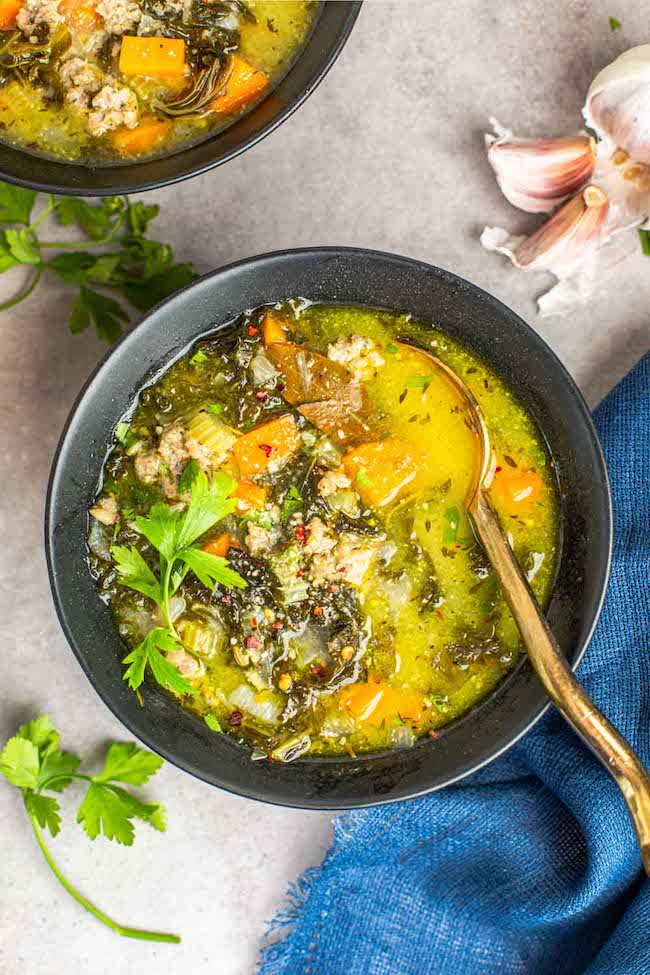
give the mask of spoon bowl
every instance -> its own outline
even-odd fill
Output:
[[[517,624],[530,661],[542,684],[556,707],[614,778],[625,799],[638,839],[645,871],[650,877],[650,777],[631,746],[600,711],[574,676],[514,555],[489,496],[489,488],[494,475],[495,465],[488,428],[479,405],[469,388],[454,370],[430,353],[418,348],[424,366],[452,383],[463,405],[466,419],[477,438],[477,464],[466,498],[468,515],[495,571],[507,603]],[[399,344],[413,355],[414,346]]]

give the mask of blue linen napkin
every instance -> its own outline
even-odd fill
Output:
[[[334,822],[335,840],[321,867],[306,872],[290,893],[289,903],[272,924],[270,942],[264,949],[259,975],[594,975],[650,975],[650,882],[642,874],[640,857],[626,807],[612,780],[552,708],[528,735],[504,757],[455,786],[419,800],[355,812]],[[598,408],[595,417],[608,462],[614,499],[615,547],[611,582],[601,620],[578,673],[588,692],[650,766],[650,353]]]

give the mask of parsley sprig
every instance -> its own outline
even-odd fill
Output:
[[[74,782],[82,782],[88,787],[78,811],[77,820],[92,841],[101,833],[108,839],[130,847],[134,841],[134,820],[142,820],[162,833],[166,830],[165,811],[161,804],[144,802],[123,786],[142,786],[157,772],[163,763],[159,757],[131,743],[112,743],[106,753],[103,768],[95,775],[79,772],[80,760],[77,755],[61,750],[59,734],[46,714],[20,726],[16,735],[7,742],[0,756],[0,770],[9,782],[21,790],[25,807],[38,844],[48,865],[64,889],[80,904],[105,925],[120,935],[141,940],[174,943],[181,942],[176,935],[131,928],[117,923],[83,896],[63,874],[54,860],[43,836],[44,829],[54,838],[61,830],[60,804],[53,794],[60,794]]]
[[[224,473],[215,473],[210,481],[196,464],[192,469],[191,483],[184,486],[192,493],[184,512],[161,503],[153,506],[147,517],[140,516],[135,519],[137,529],[159,554],[159,574],[155,574],[137,547],[113,546],[112,553],[121,583],[153,600],[161,609],[165,624],[151,630],[140,644],[124,658],[123,663],[129,665],[123,677],[135,691],[141,686],[148,666],[159,684],[179,694],[194,694],[196,690],[162,654],[182,649],[182,642],[172,618],[170,600],[179,587],[188,571],[192,571],[207,588],[213,589],[217,583],[230,587],[244,588],[248,583],[230,567],[227,559],[204,551],[193,544],[224,517],[234,511],[237,501],[231,496],[235,486],[233,479]]]
[[[130,201],[128,196],[109,196],[94,204],[79,198],[46,196],[38,219],[32,217],[41,193],[0,182],[0,224],[6,227],[0,231],[0,274],[20,265],[30,270],[29,282],[17,295],[0,305],[0,311],[9,309],[24,301],[34,291],[46,271],[78,290],[70,306],[68,325],[74,334],[93,326],[100,338],[110,343],[116,340],[131,317],[124,304],[104,293],[108,290],[118,293],[135,311],[144,312],[197,277],[191,264],[175,262],[172,247],[147,238],[149,225],[159,213],[159,206]],[[40,230],[45,221],[53,215],[63,227],[75,226],[87,236],[83,242],[50,241],[40,238]],[[46,256],[53,250],[57,252],[51,257]]]

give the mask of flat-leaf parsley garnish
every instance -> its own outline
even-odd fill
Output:
[[[107,197],[94,204],[82,199],[44,195],[44,204],[37,219],[31,219],[41,194],[0,182],[0,224],[10,225],[0,233],[0,274],[20,265],[30,269],[27,285],[15,297],[0,305],[0,311],[13,307],[27,298],[37,286],[44,272],[52,273],[77,291],[70,305],[68,324],[71,332],[79,333],[93,326],[100,338],[110,343],[120,336],[131,315],[122,303],[104,293],[107,289],[117,293],[135,310],[144,312],[197,277],[190,263],[175,263],[172,247],[146,237],[150,223],[158,214],[160,207],[131,201],[128,196]],[[49,216],[55,216],[61,225],[75,227],[88,238],[77,242],[43,240],[40,235],[40,227]],[[53,250],[58,252],[48,259],[47,254]]]
[[[165,625],[153,628],[141,643],[125,657],[123,662],[129,666],[123,677],[135,691],[141,686],[148,666],[159,684],[178,694],[194,694],[196,690],[166,658],[165,654],[183,649],[181,638],[172,619],[170,601],[188,572],[192,571],[207,588],[213,589],[217,583],[227,587],[245,588],[248,583],[230,567],[227,559],[204,551],[193,543],[236,508],[237,500],[232,495],[236,484],[231,477],[222,473],[215,473],[210,481],[196,466],[184,487],[191,494],[186,508],[183,512],[162,503],[153,506],[147,517],[136,517],[135,522],[138,530],[159,554],[159,567],[157,576],[136,547],[113,546],[112,551],[121,584],[152,599],[161,609]]]
[[[43,836],[43,829],[55,838],[61,829],[60,805],[56,797],[74,782],[85,783],[87,790],[78,811],[77,820],[92,841],[100,834],[125,846],[133,845],[136,820],[143,821],[162,833],[166,830],[165,811],[160,803],[144,802],[123,786],[142,786],[157,772],[163,763],[159,757],[131,743],[113,743],[107,749],[102,770],[95,775],[79,772],[80,760],[77,755],[61,750],[59,734],[46,714],[20,726],[16,735],[7,742],[0,756],[0,770],[11,784],[21,790],[25,807],[38,844],[48,865],[61,885],[80,904],[100,921],[119,935],[140,940],[174,943],[181,942],[177,935],[132,928],[117,923],[83,896],[63,874],[54,860]]]

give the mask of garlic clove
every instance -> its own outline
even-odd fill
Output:
[[[586,122],[601,138],[609,140],[613,145],[627,152],[634,162],[650,165],[650,45],[643,45],[627,50],[600,72],[591,84],[583,111]]]
[[[548,270],[560,276],[586,256],[587,252],[597,246],[608,213],[609,203],[606,193],[597,186],[590,185],[569,201],[530,237],[510,237],[498,228],[486,228],[481,238],[482,245],[490,250],[495,250],[508,256],[515,266],[523,270]]]
[[[560,138],[530,139],[516,138],[510,130],[504,129],[496,120],[490,119],[495,135],[486,134],[485,138],[488,149],[488,158],[504,196],[515,206],[528,212],[550,212],[589,180],[594,169],[596,156],[595,141],[585,134]]]
[[[622,231],[638,227],[650,217],[650,167],[632,161],[625,151],[613,147],[609,141],[599,143],[596,166],[593,176],[593,182],[605,192],[610,202],[606,223],[607,234],[616,234]]]

